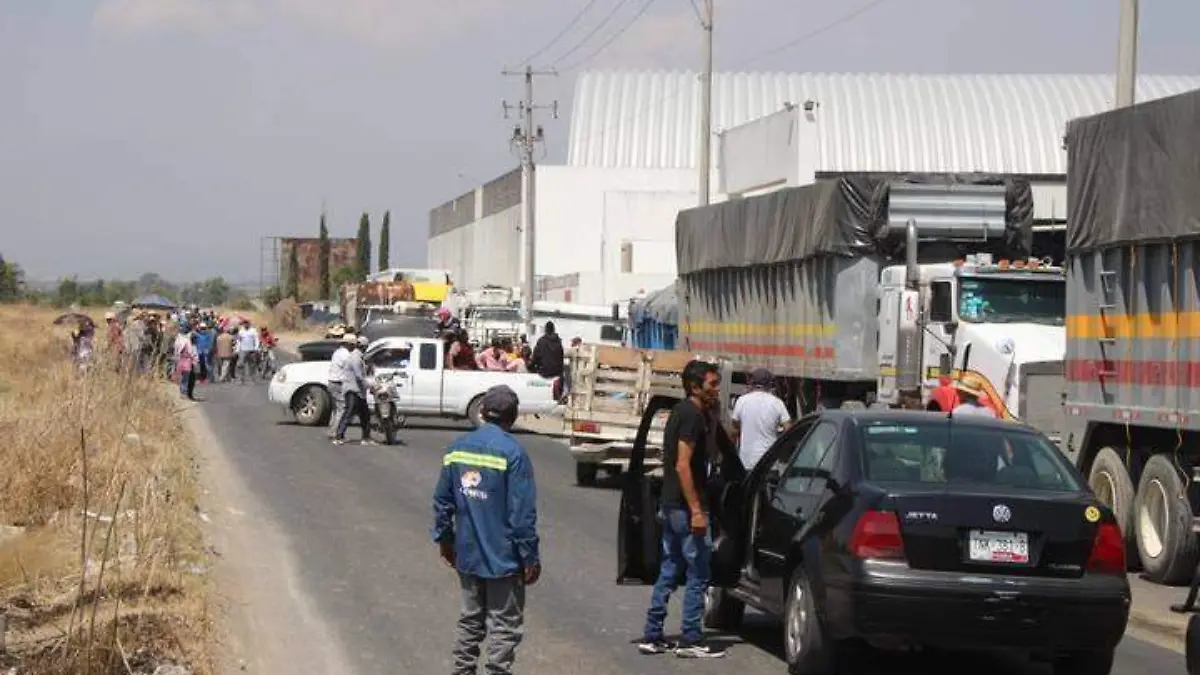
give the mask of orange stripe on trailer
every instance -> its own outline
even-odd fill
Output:
[[[834,337],[837,333],[837,325],[832,323],[763,323],[737,322],[685,321],[682,326],[683,331],[690,334],[699,333],[711,335],[756,336],[771,336],[801,338],[806,337]]]
[[[731,353],[748,356],[779,356],[812,360],[830,360],[835,358],[836,351],[833,347],[821,346],[812,347],[801,345],[765,345],[723,341],[711,341],[689,340],[690,350],[697,351],[709,351],[721,353]]]
[[[1166,312],[1160,313],[1118,314],[1081,314],[1068,316],[1066,320],[1067,335],[1068,339],[1096,339],[1106,337],[1128,339],[1144,338],[1149,339],[1177,339],[1200,338],[1200,312]]]

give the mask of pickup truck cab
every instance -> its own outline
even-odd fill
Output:
[[[482,394],[493,386],[505,384],[518,394],[521,414],[547,414],[558,406],[554,397],[555,381],[533,373],[452,370],[445,368],[443,343],[436,339],[389,337],[374,341],[363,354],[369,375],[386,371],[395,373],[400,388],[397,409],[401,414],[411,417],[436,417],[469,420],[474,427],[482,424],[481,407]],[[329,361],[306,361],[286,365],[273,377],[268,390],[269,400],[288,409],[302,425],[315,426],[327,423],[333,407],[328,391]]]

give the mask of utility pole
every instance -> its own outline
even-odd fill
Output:
[[[1116,78],[1116,107],[1121,108],[1134,105],[1136,98],[1136,81],[1139,1],[1135,0],[1120,0],[1120,21],[1118,51],[1118,62]]]
[[[704,31],[701,85],[701,104],[699,156],[698,158],[699,182],[698,188],[699,206],[707,206],[710,202],[711,160],[713,57],[713,26],[714,4],[713,0],[703,0],[703,15],[701,19],[701,26]]]
[[[525,312],[527,336],[536,334],[532,310],[535,294],[536,270],[535,262],[536,244],[535,236],[536,226],[536,177],[534,151],[537,144],[544,142],[544,129],[539,125],[535,126],[533,118],[534,111],[540,109],[551,109],[554,119],[558,118],[557,101],[547,105],[534,104],[534,77],[538,75],[557,75],[554,70],[536,71],[528,65],[523,71],[502,71],[506,76],[523,76],[525,84],[525,98],[519,105],[521,123],[514,128],[511,143],[518,148],[520,155],[524,192],[521,203],[521,224],[523,236],[523,267],[522,302]],[[506,118],[510,107],[507,102],[502,102]]]

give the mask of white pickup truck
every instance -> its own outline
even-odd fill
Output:
[[[466,419],[474,426],[482,425],[480,404],[483,393],[493,386],[505,384],[518,394],[521,414],[546,414],[556,410],[555,381],[532,373],[451,370],[445,369],[443,346],[441,340],[400,337],[381,338],[369,345],[363,356],[369,373],[394,372],[399,386],[398,412],[406,416]],[[332,402],[328,390],[329,361],[305,361],[285,365],[271,381],[268,391],[269,400],[284,407],[294,415],[298,423],[308,426],[325,425],[332,410]]]

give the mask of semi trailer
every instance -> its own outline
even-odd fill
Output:
[[[1072,121],[1067,127],[1068,185],[1065,451],[1083,471],[1099,498],[1112,507],[1127,541],[1130,561],[1139,561],[1148,579],[1172,585],[1192,578],[1199,557],[1194,514],[1200,498],[1196,480],[1200,434],[1200,217],[1200,90]]]
[[[715,355],[742,372],[761,365],[773,371],[793,413],[822,408],[880,406],[937,409],[942,405],[933,392],[953,377],[981,387],[1003,418],[1019,418],[1058,437],[1062,426],[1065,289],[1063,269],[1046,260],[1031,259],[1032,197],[1027,180],[975,175],[848,176],[680,212],[676,229],[681,350]]]

